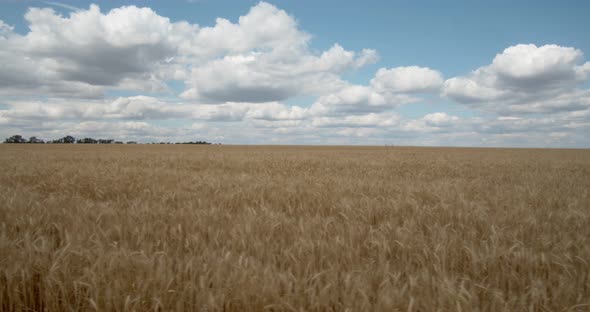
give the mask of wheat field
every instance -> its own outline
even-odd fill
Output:
[[[0,311],[590,311],[590,150],[365,147],[131,145],[4,145],[0,146]]]

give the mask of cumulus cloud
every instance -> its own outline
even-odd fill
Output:
[[[400,67],[388,69],[384,68],[379,69],[372,80],[369,86],[345,84],[341,86],[338,91],[319,97],[317,101],[313,104],[311,111],[316,114],[323,115],[360,114],[381,112],[393,109],[401,105],[419,101],[418,95],[422,93],[430,93],[437,92],[441,86],[443,82],[442,74],[437,71],[425,67],[411,66],[409,67]]]
[[[394,108],[396,103],[390,103],[383,94],[376,92],[369,87],[358,85],[347,85],[337,92],[327,95],[321,97],[315,102],[311,108],[312,112],[317,115],[360,114],[368,112],[376,112]]]
[[[459,117],[442,112],[437,112],[424,115],[423,117],[415,119],[404,120],[400,127],[400,130],[406,132],[445,132],[464,131],[471,121],[463,119]]]
[[[0,110],[0,116],[16,120],[66,120],[71,119],[90,120],[94,120],[106,118],[119,119],[164,119],[183,116],[186,112],[181,106],[163,102],[155,98],[146,96],[124,97],[108,100],[71,100],[55,98],[42,101],[40,100],[14,100],[6,102],[10,109]]]
[[[106,87],[116,87],[124,83],[130,89],[146,91],[163,91],[166,85],[161,80],[167,78],[157,71],[167,65],[166,61],[176,55],[181,37],[190,35],[183,23],[171,23],[168,18],[161,17],[149,8],[139,8],[132,6],[114,9],[106,14],[101,13],[98,6],[92,4],[89,9],[72,12],[66,17],[60,15],[50,8],[30,8],[24,17],[29,24],[30,31],[24,35],[17,34],[3,26],[2,44],[0,48],[0,63],[2,67],[0,74],[0,92],[7,94],[32,94],[36,92],[58,96],[91,97],[100,97]]]
[[[124,138],[124,139],[142,137],[166,137],[174,135],[175,129],[172,129],[153,125],[146,122],[138,121],[111,122],[99,121],[85,121],[67,128],[67,132],[79,134],[79,136],[98,137],[102,136],[119,139]]]
[[[285,63],[279,60],[272,59],[269,55],[254,52],[248,55],[227,56],[222,59],[213,61],[192,70],[191,77],[187,84],[192,87],[182,94],[182,98],[210,102],[216,102],[220,103],[232,101],[261,102],[278,101],[299,95],[312,95],[335,89],[343,83],[337,74],[330,71],[337,67],[344,65],[336,59],[339,55],[329,59],[313,58],[297,60],[292,63]],[[350,60],[348,64],[352,64],[353,60]]]
[[[202,28],[193,41],[193,45],[199,48],[182,52],[205,58],[215,57],[221,54],[231,54],[248,52],[254,50],[273,50],[279,53],[286,53],[303,49],[307,46],[310,36],[306,33],[299,30],[296,20],[285,12],[270,4],[261,2],[256,5],[245,15],[240,17],[236,24],[224,18],[217,18],[215,26]]]
[[[62,16],[50,8],[30,8],[25,16],[31,30],[23,35],[14,33],[12,27],[0,22],[0,33],[1,92],[5,94],[25,94],[34,92],[56,96],[99,97],[108,89],[160,92],[168,91],[167,80],[184,80],[187,88],[181,97],[207,103],[280,101],[300,94],[317,95],[335,90],[344,84],[339,77],[346,70],[358,68],[378,60],[376,50],[349,51],[336,44],[331,48],[318,54],[309,49],[310,35],[300,29],[294,18],[271,4],[260,2],[235,23],[219,17],[213,27],[203,27],[183,21],[173,22],[150,9],[126,6],[103,13],[97,5]]]
[[[522,44],[507,48],[500,54],[495,57],[492,64],[494,71],[508,83],[512,83],[517,88],[526,88],[559,87],[577,81],[579,77],[576,74],[578,67],[576,64],[581,61],[583,54],[580,50],[570,47],[563,47],[555,45],[546,45],[539,47],[531,44],[527,45]]]
[[[254,104],[248,104],[249,109],[246,115],[247,118],[254,119],[264,120],[269,121],[294,121],[301,120],[307,118],[308,114],[308,109],[303,107],[295,106],[287,106],[281,103],[271,102],[272,103]]]
[[[7,24],[4,21],[0,20],[0,37],[1,35],[4,39],[6,35],[11,33],[14,29],[14,27]]]
[[[438,113],[433,113],[425,115],[423,119],[426,123],[427,124],[433,126],[448,126],[452,125],[452,123],[459,120],[460,118],[456,116],[448,115],[447,113],[441,112],[436,112]]]
[[[410,66],[408,67],[399,67],[390,69],[382,68],[378,70],[375,76],[371,81],[371,85],[373,89],[379,92],[417,93],[418,92],[437,92],[443,83],[443,78],[441,73],[435,70],[429,68],[414,66]]]
[[[546,45],[538,47],[532,44],[521,44],[507,48],[501,53],[496,56],[491,64],[477,69],[466,76],[452,78],[445,81],[442,94],[458,102],[505,114],[540,113],[552,113],[564,110],[576,110],[588,108],[589,95],[588,90],[578,90],[577,86],[588,78],[590,63],[582,63],[583,54],[580,50],[570,47],[563,47],[556,45]]]
[[[115,85],[124,77],[151,72],[156,64],[175,54],[176,48],[169,35],[174,28],[169,19],[159,16],[149,8],[125,7],[114,9],[103,15],[97,5],[91,5],[89,10],[74,12],[68,17],[59,16],[51,9],[31,8],[25,16],[31,31],[17,42],[23,44],[23,49],[26,53],[36,57],[55,61],[53,69],[65,80],[83,82],[93,85]]]
[[[188,88],[181,96],[186,99],[192,99],[211,103],[238,102],[262,102],[281,101],[294,96],[303,95],[319,95],[336,90],[346,84],[340,78],[340,74],[347,70],[361,67],[377,61],[378,57],[376,50],[364,49],[359,52],[349,51],[337,44],[318,55],[312,52],[309,46],[310,36],[301,30],[293,17],[272,5],[262,2],[255,6],[235,24],[225,19],[218,19],[215,26],[201,29],[190,51],[185,53],[198,59],[214,57],[211,61],[203,63],[195,62],[186,83]]]
[[[351,128],[356,127],[366,127],[370,128],[375,127],[391,127],[397,125],[400,119],[398,114],[391,112],[385,113],[371,113],[363,115],[352,115],[341,117],[317,117],[312,120],[312,125],[316,127],[347,127]]]
[[[190,77],[187,82],[189,89],[182,94],[182,98],[213,102],[243,101],[252,102],[259,102],[280,101],[297,95],[320,95],[330,91],[336,90],[345,84],[340,78],[340,74],[347,69],[358,68],[376,60],[376,52],[372,50],[363,50],[360,54],[343,49],[340,45],[336,44],[331,48],[318,56],[309,53],[308,48],[284,50],[279,46],[275,49],[265,52],[255,51],[234,55],[229,55],[202,65],[193,67]]]
[[[145,96],[133,96],[131,97],[121,97],[109,100],[76,100],[50,99],[45,101],[33,100],[17,100],[7,101],[8,109],[0,110],[0,118],[5,122],[29,121],[36,122],[40,120],[79,120],[90,121],[107,119],[118,120],[153,120],[176,119],[222,121],[263,120],[271,121],[303,120],[307,117],[308,109],[297,106],[288,106],[279,102],[257,103],[227,103],[219,105],[213,104],[195,104],[164,101],[155,97]]]

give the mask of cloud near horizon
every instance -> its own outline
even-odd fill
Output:
[[[323,52],[313,48],[312,35],[302,30],[296,18],[272,4],[259,2],[235,22],[219,17],[212,26],[203,26],[160,16],[153,9],[125,6],[103,13],[97,4],[62,15],[51,8],[30,8],[24,16],[30,30],[23,34],[15,32],[13,27],[0,20],[0,134],[6,136],[18,133],[52,139],[63,135],[112,137],[116,139],[146,141],[216,140],[227,143],[361,144],[507,146],[567,146],[590,147],[590,141],[584,134],[590,130],[590,91],[585,87],[590,75],[590,62],[584,62],[583,52],[573,46],[521,44],[506,47],[485,65],[461,76],[444,78],[444,72],[417,64],[395,67],[381,66],[365,84],[353,83],[344,78],[380,61],[379,52],[369,47],[357,51],[349,50],[335,42]],[[421,116],[404,114],[404,109],[413,105],[428,106]],[[302,98],[312,98],[311,102],[294,105]]]
[[[507,48],[494,58],[492,64],[477,69],[466,76],[448,79],[444,84],[443,94],[453,100],[468,105],[472,105],[482,109],[506,114],[549,113],[584,110],[589,108],[590,92],[577,86],[588,80],[590,72],[590,62],[582,63],[583,55],[582,51],[571,47],[563,47],[556,45],[546,45],[539,47],[532,44],[520,44]]]

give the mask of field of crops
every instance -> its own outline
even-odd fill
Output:
[[[392,147],[212,146],[161,145],[45,145],[1,144],[0,149],[0,311],[170,311],[347,311],[589,311],[590,305],[590,150],[426,148]]]

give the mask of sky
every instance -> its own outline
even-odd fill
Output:
[[[55,140],[66,135],[143,142],[172,142],[202,140],[227,144],[290,144],[533,147],[561,147],[590,148],[590,57],[590,37],[585,33],[590,27],[590,1],[306,1],[189,0],[165,1],[79,1],[0,0],[0,138],[17,134]]]

